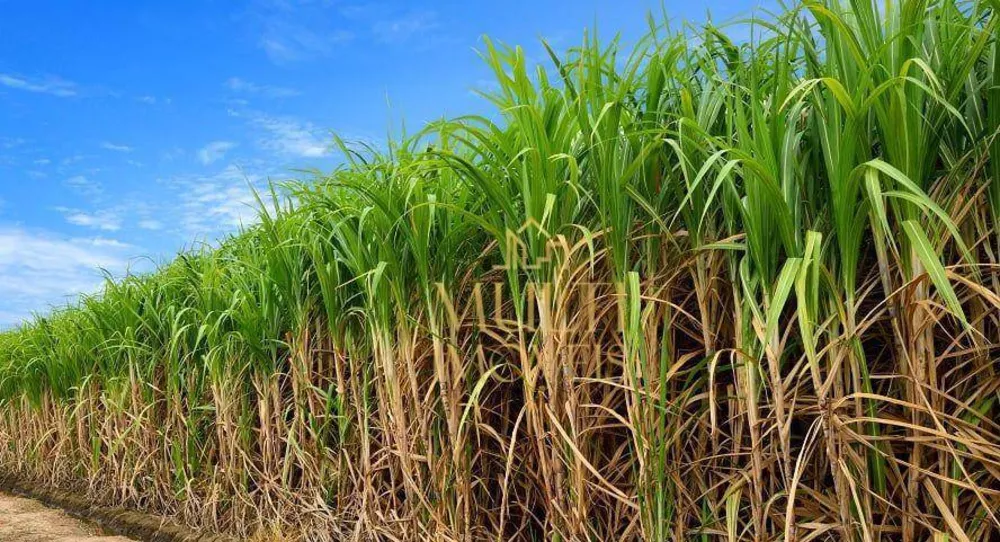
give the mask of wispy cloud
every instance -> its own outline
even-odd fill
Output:
[[[142,229],[156,231],[163,229],[164,225],[161,221],[153,219],[143,219],[138,222],[138,226]]]
[[[202,164],[209,165],[223,158],[227,152],[236,147],[236,143],[228,141],[214,141],[201,148],[198,152],[198,157]]]
[[[242,93],[259,95],[270,98],[280,98],[297,96],[301,94],[298,90],[284,87],[258,84],[243,79],[238,77],[231,77],[226,81],[226,85],[231,91]]]
[[[162,105],[169,106],[173,103],[173,99],[170,97],[159,97],[151,95],[142,95],[134,97],[134,100],[140,103],[152,106],[158,105]]]
[[[257,218],[256,200],[252,190],[264,188],[265,178],[261,173],[248,171],[235,165],[230,165],[211,175],[189,175],[171,179],[165,182],[175,191],[178,204],[174,207],[178,212],[170,221],[179,225],[182,234],[187,237],[193,236],[215,238],[221,234],[255,222]]]
[[[70,156],[66,157],[61,160],[61,164],[64,166],[80,162],[88,158],[88,156],[81,154],[77,153]]]
[[[73,225],[105,231],[117,231],[121,229],[122,221],[122,217],[118,211],[109,209],[92,212],[83,211],[83,210],[60,207],[55,210],[64,214],[66,221]]]
[[[0,316],[0,324],[15,324],[21,322],[36,310],[44,311],[47,306],[65,304],[78,294],[98,291],[102,282],[102,269],[116,275],[124,273],[129,265],[129,254],[137,249],[113,239],[101,238],[78,238],[58,236],[49,232],[37,232],[15,227],[0,227],[0,299],[4,299],[4,309]]]
[[[263,50],[270,60],[277,64],[286,64],[330,56],[340,45],[350,42],[355,38],[355,34],[346,28],[339,10],[331,2],[321,1],[271,0],[257,0],[246,14],[251,24],[251,31],[255,33],[258,47]]]
[[[4,137],[0,137],[0,148],[7,150],[14,149],[23,145],[28,141],[22,138],[16,138],[8,137],[2,136]]]
[[[428,33],[439,27],[436,14],[432,12],[419,12],[377,21],[373,24],[372,29],[376,39],[384,43],[398,44]]]
[[[29,92],[46,94],[59,97],[72,97],[78,95],[78,85],[70,81],[67,81],[57,77],[47,77],[39,79],[26,77],[16,74],[4,73],[0,73],[0,85],[14,89]]]
[[[268,24],[268,29],[260,39],[259,45],[273,62],[280,64],[286,64],[318,57],[330,56],[336,45],[346,43],[354,39],[354,33],[344,30],[338,30],[327,34],[315,32],[305,27],[296,25],[291,23],[274,21]]]
[[[100,196],[103,192],[103,187],[99,182],[91,180],[82,175],[78,175],[69,178],[64,181],[64,184],[81,195],[92,197]]]
[[[118,144],[110,142],[105,141],[99,145],[104,149],[112,151],[117,152],[129,153],[133,151],[132,147],[122,144]]]
[[[250,115],[251,124],[262,130],[264,134],[259,141],[260,146],[265,149],[281,155],[306,158],[316,158],[325,156],[331,153],[332,149],[323,131],[311,123],[299,121],[290,117],[279,117],[258,113]]]
[[[185,150],[181,148],[177,147],[173,147],[173,148],[165,150],[160,153],[160,160],[164,162],[171,162],[180,158],[185,155]]]
[[[436,11],[425,9],[410,9],[414,3],[371,3],[350,3],[339,6],[339,11],[344,17],[363,27],[368,27],[371,37],[377,42],[384,44],[399,44],[419,39],[426,45],[429,37],[438,43],[443,37],[445,27]]]

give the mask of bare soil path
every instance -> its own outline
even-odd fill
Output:
[[[118,536],[105,536],[95,527],[73,518],[61,511],[49,508],[36,501],[0,493],[0,542],[130,542],[131,539]]]

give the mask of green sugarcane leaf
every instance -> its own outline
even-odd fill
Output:
[[[910,240],[917,255],[935,286],[954,316],[960,319],[964,325],[969,325],[958,298],[948,280],[945,269],[941,263],[935,250],[927,236],[916,221],[909,220],[903,222],[904,231]]]
[[[766,321],[767,335],[768,338],[772,337],[777,329],[779,318],[793,287],[801,265],[803,261],[802,258],[789,258],[786,261],[778,277],[767,313]]]

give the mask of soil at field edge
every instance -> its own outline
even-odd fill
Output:
[[[0,493],[0,542],[131,542],[129,538],[102,535],[96,527],[73,518],[61,511],[49,508],[36,501]]]

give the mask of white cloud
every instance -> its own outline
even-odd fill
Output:
[[[62,159],[61,164],[65,166],[79,162],[85,160],[88,156],[78,153]]]
[[[176,208],[180,213],[169,222],[179,224],[182,233],[185,237],[198,236],[215,238],[220,234],[257,222],[257,203],[252,191],[263,189],[265,182],[263,175],[249,172],[234,165],[229,165],[215,174],[206,176],[191,175],[172,179],[167,182],[173,189],[176,194]]]
[[[149,230],[156,231],[163,229],[163,224],[161,221],[153,219],[143,219],[138,222],[138,226],[143,229]]]
[[[82,175],[78,175],[68,178],[64,183],[64,184],[80,194],[90,197],[100,196],[103,192],[103,187],[99,182],[93,181]]]
[[[260,145],[267,150],[283,155],[306,158],[316,158],[325,156],[331,153],[332,149],[323,132],[311,123],[298,121],[289,117],[278,117],[262,114],[254,114],[249,117],[251,123],[264,131],[266,135],[260,139]]]
[[[354,39],[354,33],[346,29],[339,12],[333,8],[331,1],[257,0],[245,14],[250,26],[249,30],[256,36],[257,46],[262,49],[269,59],[276,64],[286,64],[330,56],[341,45]]]
[[[267,37],[262,37],[259,43],[260,48],[264,50],[268,57],[274,62],[280,64],[289,62],[299,60],[302,55],[284,42],[277,38]]]
[[[126,153],[132,152],[132,147],[122,144],[118,144],[106,141],[101,143],[101,147],[107,150]]]
[[[178,147],[174,147],[174,148],[163,151],[160,153],[160,157],[161,161],[167,162],[171,162],[184,156],[185,154],[184,149]]]
[[[66,219],[70,224],[105,231],[116,231],[121,229],[122,219],[118,211],[109,209],[90,212],[62,207],[55,209],[64,214]]]
[[[385,43],[401,43],[437,28],[439,25],[435,14],[431,12],[424,12],[411,14],[397,18],[378,21],[373,25],[372,30],[378,40]]]
[[[298,96],[300,92],[294,89],[283,87],[257,84],[238,77],[231,77],[226,81],[226,85],[231,91],[251,94],[255,94],[271,98],[278,98]]]
[[[51,160],[47,158],[42,158],[34,161],[34,164],[37,165],[42,166],[51,164]]]
[[[236,143],[227,141],[215,141],[208,144],[198,151],[199,160],[205,165],[209,165],[223,158],[227,152],[238,146]]]
[[[27,142],[26,140],[22,138],[0,137],[0,148],[10,150],[21,146]]]
[[[275,20],[269,23],[265,32],[259,41],[259,47],[264,50],[270,60],[277,64],[285,64],[307,60],[318,57],[330,56],[337,45],[348,43],[354,39],[354,34],[346,30],[336,30],[328,32],[322,32],[314,31],[305,26]]]
[[[44,79],[33,79],[18,75],[5,73],[0,73],[0,85],[10,88],[29,92],[47,94],[59,97],[70,97],[78,95],[78,89],[76,84],[72,82],[63,80],[57,77],[48,77]]]
[[[11,325],[19,323],[30,315],[32,311],[46,311],[50,305],[62,305],[81,293],[96,292],[103,282],[100,268],[117,275],[124,273],[129,267],[128,253],[136,249],[116,240],[101,238],[67,238],[44,232],[35,232],[15,227],[0,227],[0,300],[4,301],[0,309],[0,325]]]
[[[155,105],[157,102],[157,98],[153,96],[149,95],[140,96],[135,99],[142,103],[149,105]]]

